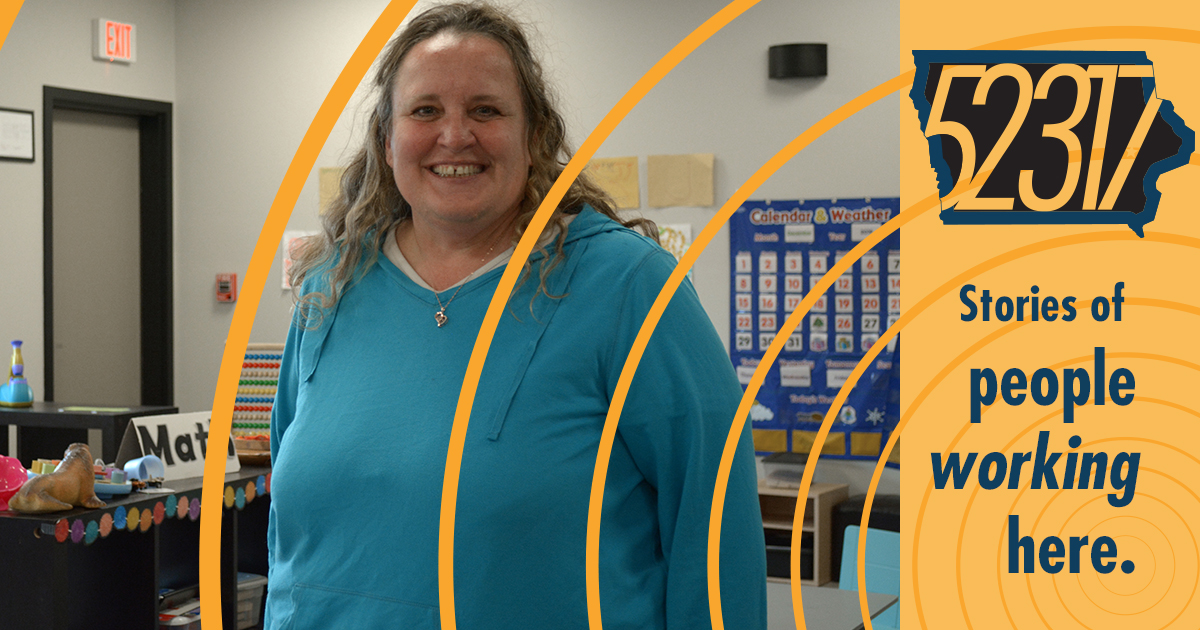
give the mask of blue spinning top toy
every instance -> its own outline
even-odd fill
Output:
[[[24,366],[20,348],[23,341],[12,340],[13,352],[10,372],[7,382],[0,385],[0,406],[9,407],[30,407],[33,403],[33,392],[23,375]]]

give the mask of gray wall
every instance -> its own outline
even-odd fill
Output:
[[[0,51],[0,106],[35,111],[35,163],[0,162],[0,256],[5,274],[0,292],[0,338],[6,348],[10,339],[22,339],[26,370],[37,399],[43,398],[44,371],[43,324],[43,193],[42,94],[44,85],[170,102],[176,99],[175,3],[156,0],[73,0],[69,2],[25,1]],[[137,63],[128,65],[92,60],[92,19],[103,18],[137,24]]]
[[[0,105],[38,110],[42,84],[174,101],[176,137],[176,403],[184,411],[209,409],[233,308],[213,298],[215,273],[236,271],[241,279],[274,195],[306,129],[348,57],[387,3],[380,0],[348,0],[340,3],[212,0],[204,2],[73,0],[49,8],[41,2],[27,2],[0,54]],[[881,0],[763,0],[703,45],[662,81],[612,134],[597,156],[640,156],[643,214],[661,223],[691,223],[695,235],[734,191],[787,142],[837,107],[898,73],[898,3]],[[618,0],[602,3],[532,0],[517,4],[518,12],[537,26],[543,53],[577,146],[633,83],[675,44],[726,3],[714,0],[680,0],[652,3]],[[898,93],[857,115],[817,141],[772,177],[751,198],[898,196]],[[35,387],[41,377],[41,189],[40,165],[0,163],[0,250],[14,266],[20,304],[0,303],[0,337],[31,340],[25,355]],[[645,156],[653,154],[715,153],[716,205],[704,208],[649,209],[646,205]],[[766,79],[767,46],[795,42],[826,42],[829,46],[829,77],[815,81],[781,82]],[[723,339],[728,337],[728,243],[722,235],[702,255],[693,274],[702,299]],[[88,27],[92,17],[107,17],[138,24],[139,60],[129,69],[90,61]],[[290,296],[280,289],[279,260],[272,265],[251,341],[281,341],[286,333]],[[355,98],[340,120],[315,166],[337,166],[352,149],[361,98]],[[297,203],[288,229],[316,229],[317,190],[315,169]],[[837,462],[827,474],[852,483],[852,492],[865,491],[870,467]],[[898,492],[898,475],[890,470],[880,491]]]
[[[177,3],[178,103],[176,129],[180,148],[177,166],[177,271],[176,402],[185,411],[210,409],[225,340],[236,305],[214,301],[215,274],[235,271],[241,283],[270,206],[302,138],[340,71],[386,4],[377,0],[336,2],[266,0],[254,2],[219,0]],[[288,299],[282,294],[276,269],[263,295],[259,320],[271,330],[254,332],[253,341],[282,341],[286,332]],[[308,186],[294,212],[310,222],[315,218],[316,187]],[[339,156],[327,150],[319,165],[332,165]]]
[[[721,203],[786,143],[842,104],[897,74],[899,4],[878,0],[860,0],[840,3],[764,0],[719,32],[684,61],[637,106],[602,146],[597,156],[640,156],[642,214],[661,223],[692,223],[695,236],[715,214]],[[631,2],[575,3],[542,1],[520,3],[518,11],[537,26],[549,71],[559,88],[576,147],[637,79],[682,38],[725,4],[711,0],[664,3]],[[751,197],[760,198],[899,196],[898,165],[897,93],[836,127],[781,169]],[[715,206],[704,208],[650,209],[646,203],[646,155],[666,153],[715,153]],[[767,47],[774,43],[821,42],[829,43],[830,76],[817,80],[777,82],[766,78]],[[722,338],[728,343],[728,239],[724,233],[702,255],[693,273],[700,295]],[[285,336],[289,296],[280,289],[278,260],[260,309],[252,340],[277,342]],[[365,117],[351,103],[316,166],[335,166],[354,147],[353,127]],[[315,170],[292,216],[288,229],[316,229],[317,186]],[[319,102],[329,83],[308,82],[294,86],[296,103]],[[312,118],[297,115],[297,137]],[[325,70],[313,61],[312,73],[320,77]],[[181,70],[186,64],[185,45],[180,47]],[[354,9],[338,9],[344,20]],[[247,68],[241,71],[253,76],[261,69]]]

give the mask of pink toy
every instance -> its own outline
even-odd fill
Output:
[[[8,500],[17,492],[27,479],[27,472],[16,458],[0,456],[0,510],[8,510]]]

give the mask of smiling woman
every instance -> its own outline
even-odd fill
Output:
[[[341,196],[324,216],[324,234],[309,242],[292,272],[298,306],[285,350],[272,421],[273,482],[269,545],[271,566],[266,628],[438,628],[437,554],[442,484],[455,406],[477,332],[515,243],[570,156],[563,123],[519,25],[490,5],[450,3],[416,16],[386,50],[375,83],[378,93],[368,136],[344,175]],[[499,323],[479,384],[463,453],[457,500],[454,577],[458,628],[581,628],[588,623],[584,560],[591,479],[606,415],[622,366],[642,322],[675,265],[675,259],[635,228],[654,228],[646,220],[621,221],[597,186],[580,177],[566,194]],[[731,364],[691,285],[685,283],[663,315],[630,388],[609,466],[601,532],[600,588],[605,628],[709,628],[706,573],[708,517],[722,446],[742,394]],[[727,627],[762,628],[765,623],[765,558],[751,445],[747,434],[733,466],[722,529],[722,596]]]

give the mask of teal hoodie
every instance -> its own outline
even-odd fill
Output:
[[[452,421],[470,353],[503,266],[465,283],[447,310],[450,320],[442,329],[433,321],[438,301],[381,255],[314,330],[290,329],[272,421],[273,474],[266,629],[440,628],[437,555],[441,492]],[[456,617],[458,629],[586,628],[585,543],[590,488],[602,428],[624,360],[651,305],[676,264],[674,258],[650,240],[586,207],[568,228],[564,260],[548,275],[548,293],[532,300],[544,256],[534,253],[534,275],[513,295],[498,327],[478,387],[464,447],[457,502],[454,556]],[[712,495],[721,452],[742,392],[727,353],[687,281],[676,293],[644,354],[620,420],[607,474],[600,540],[601,619],[605,629],[708,629],[707,542]],[[749,427],[741,437],[726,497],[722,528],[721,575],[724,627],[765,629],[765,556]]]

